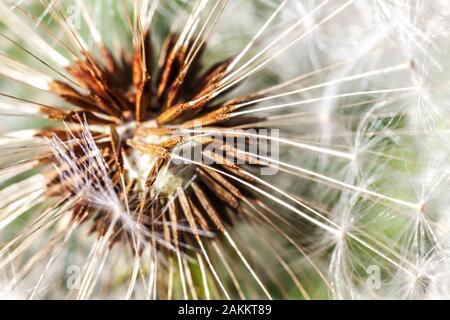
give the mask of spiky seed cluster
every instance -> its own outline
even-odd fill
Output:
[[[227,127],[227,118],[237,101],[242,102],[254,98],[244,97],[223,102],[217,102],[224,92],[216,93],[233,59],[220,62],[203,72],[200,64],[204,43],[198,47],[174,34],[169,35],[164,43],[156,73],[151,66],[153,51],[151,45],[150,32],[146,32],[136,41],[132,56],[125,53],[120,61],[116,60],[106,46],[101,47],[102,61],[84,51],[84,58],[68,68],[69,74],[87,91],[86,95],[66,81],[55,81],[50,84],[52,91],[75,107],[75,111],[48,111],[49,117],[71,123],[79,123],[83,118],[82,126],[102,126],[104,131],[92,136],[93,141],[99,148],[108,170],[101,172],[86,172],[88,181],[107,174],[113,188],[122,200],[127,199],[127,207],[123,214],[128,215],[151,234],[164,234],[164,245],[180,241],[186,244],[192,240],[180,239],[176,227],[173,234],[163,229],[167,222],[177,226],[177,221],[186,220],[192,230],[223,230],[225,206],[237,210],[245,192],[224,176],[219,174],[218,170],[245,177],[233,160],[218,153],[205,152],[204,155],[222,164],[211,167],[197,165],[187,174],[159,183],[167,186],[154,186],[157,181],[174,175],[170,160],[173,149],[188,142],[182,129],[188,129],[195,125],[207,130],[207,125],[220,125],[223,129]],[[76,214],[76,218],[85,220],[95,215],[94,231],[104,234],[111,221],[109,207],[97,208],[81,197]],[[73,153],[78,162],[72,165],[90,167],[89,153],[91,149],[87,145],[87,150],[74,142]],[[68,136],[65,129],[48,128],[47,133],[62,139],[75,138],[83,132],[74,130]],[[204,145],[215,143],[218,150],[236,148],[212,138],[200,137],[191,138]],[[112,240],[132,238],[130,234],[123,234],[127,229],[117,222]],[[62,181],[65,188],[75,193],[80,189],[71,185],[70,181]],[[169,214],[158,218],[158,211],[167,205]],[[194,175],[198,178],[185,190],[184,186]],[[243,116],[237,118],[233,125],[249,120]],[[187,53],[197,50],[187,63]],[[194,236],[199,236],[199,232],[193,231]],[[133,169],[137,171],[137,176],[132,174]],[[64,173],[65,167],[58,170]],[[153,80],[152,74],[157,74]]]

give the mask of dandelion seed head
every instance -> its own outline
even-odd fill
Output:
[[[12,116],[26,119],[17,130],[6,128],[0,137],[0,272],[14,265],[18,272],[5,287],[11,292],[32,282],[24,297],[189,299],[232,298],[412,298],[448,297],[448,196],[448,121],[445,47],[448,25],[445,1],[277,1],[152,1],[146,0],[58,1],[10,1],[0,4],[0,42],[5,49],[0,53],[0,113],[8,127]],[[188,153],[191,148],[200,152],[199,159]],[[267,135],[264,130],[277,130],[277,134]],[[380,279],[366,270],[378,271]]]

